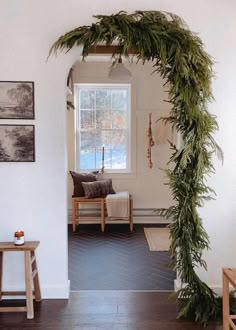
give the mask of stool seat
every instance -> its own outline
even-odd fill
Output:
[[[0,301],[3,296],[13,296],[26,295],[26,306],[20,307],[0,307],[0,312],[27,312],[27,319],[34,319],[33,298],[33,293],[36,301],[41,301],[41,294],[39,280],[36,258],[35,252],[40,242],[38,241],[29,241],[20,246],[18,246],[11,242],[0,242]],[[3,258],[4,252],[24,252],[25,268],[25,291],[2,291],[2,285],[3,263]],[[34,286],[34,290],[33,292],[32,281]]]
[[[26,242],[22,245],[15,245],[14,243],[10,242],[0,242],[0,251],[20,251],[35,251],[38,246],[41,243],[38,241],[29,241],[27,242]]]

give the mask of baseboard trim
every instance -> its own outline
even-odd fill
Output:
[[[63,285],[41,285],[41,291],[42,299],[69,299],[70,291],[70,281],[68,280],[67,284]],[[25,291],[25,287],[13,286],[8,286],[2,291]],[[25,296],[3,296],[4,300],[13,299],[25,299]]]
[[[135,218],[134,216],[133,221],[133,223],[136,224],[169,224],[172,222],[165,220],[167,219],[161,218],[156,217],[154,218],[143,217],[141,218]],[[94,220],[86,220],[82,219],[84,220],[80,220],[80,224],[99,224],[102,222],[98,219]],[[108,220],[107,219],[106,224],[116,223],[117,224],[127,223],[127,220]],[[72,224],[72,219],[68,219],[68,224]]]
[[[67,284],[63,285],[54,285],[42,286],[41,289],[42,293],[42,297],[45,299],[69,299],[70,291],[70,280],[68,280]]]
[[[122,293],[131,292],[147,292],[168,293],[172,293],[175,291],[171,290],[72,290],[71,293],[78,293],[82,292],[95,293],[106,293],[104,294],[120,292]]]
[[[208,285],[218,296],[222,296],[222,291],[223,293],[222,286],[220,285],[209,285],[208,283]],[[175,281],[174,279],[174,291],[176,292],[185,286],[184,283],[182,286],[181,283],[177,278]]]
[[[157,215],[154,213],[155,209],[153,208],[137,208],[133,210],[133,220],[134,224],[149,224],[147,223],[154,224],[167,224],[171,223],[171,220],[167,220],[164,216],[160,215]],[[85,208],[84,210],[90,212],[90,215],[86,215],[85,211],[83,217],[80,221],[81,224],[99,224],[101,223],[100,218],[100,216],[97,208]],[[72,209],[68,209],[68,224],[72,224]],[[116,220],[115,219],[116,224],[128,222],[127,221],[121,220]],[[108,219],[107,218],[106,223],[114,223],[114,221],[114,220],[110,220]],[[166,210],[164,209],[158,209],[161,210]]]

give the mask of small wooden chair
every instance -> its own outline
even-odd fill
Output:
[[[229,293],[229,284],[231,284],[236,290],[236,268],[223,268],[222,271],[223,291],[223,330],[228,330],[231,328],[230,327],[235,330],[236,330],[236,324],[232,321],[236,319],[236,315],[230,315]]]

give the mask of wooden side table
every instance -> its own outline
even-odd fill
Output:
[[[28,241],[23,245],[17,246],[10,242],[0,242],[0,301],[2,298],[2,296],[17,296],[26,295],[26,306],[20,307],[0,307],[0,312],[27,312],[27,319],[34,319],[33,298],[33,293],[34,295],[36,301],[41,301],[41,296],[39,280],[35,251],[38,246],[40,242],[38,241]],[[26,291],[18,291],[20,292],[12,291],[2,291],[2,284],[3,262],[3,256],[4,252],[24,252],[25,268],[25,285]],[[34,285],[34,292],[33,292],[32,281]]]
[[[228,330],[231,328],[230,327],[235,330],[236,330],[236,324],[232,321],[236,319],[236,315],[230,315],[229,293],[229,284],[231,284],[236,290],[236,268],[223,268],[222,270],[223,290],[223,330]]]

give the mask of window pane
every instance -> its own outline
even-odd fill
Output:
[[[111,128],[111,111],[109,110],[97,110],[96,113],[96,128],[100,128],[107,129]]]
[[[124,169],[127,167],[126,154],[126,150],[124,149],[120,149],[122,150],[114,149],[116,150],[112,150],[112,169]]]
[[[94,103],[95,97],[95,91],[93,90],[83,89],[85,90],[80,90],[80,96],[79,101],[80,99],[80,109],[94,109],[94,107],[95,101]]]
[[[126,136],[125,131],[113,131],[111,137],[111,141],[112,149],[126,149]]]
[[[85,110],[81,110],[80,113],[80,127],[83,129],[89,129],[94,128],[95,123],[94,122],[94,113],[93,109],[92,111]]]
[[[109,150],[105,150],[104,161],[105,170],[106,169],[124,169],[127,167],[126,160],[126,150],[124,149],[118,150],[107,149]]]
[[[101,149],[103,145],[102,136],[102,131],[94,131],[95,144],[95,148],[99,149],[99,148]]]
[[[126,130],[129,126],[128,105],[128,97],[129,93],[127,88],[121,86],[120,88],[114,87],[109,85],[94,86],[91,83],[91,86],[81,87],[79,90],[78,109],[79,113],[78,130],[78,135],[80,139],[79,145],[80,161],[80,168],[85,170],[100,169],[102,168],[102,147],[104,147],[104,163],[105,169],[127,169],[127,140],[129,132]]]
[[[96,148],[100,148],[100,149],[104,146],[105,150],[106,149],[110,148],[111,144],[111,132],[109,131],[99,131],[101,132],[97,132],[96,137]]]
[[[112,114],[112,128],[117,129],[123,129],[127,127],[127,116],[126,112],[122,111],[113,111]]]
[[[95,167],[95,150],[93,149],[87,150],[83,150],[83,148],[80,152],[80,169],[94,169]]]
[[[104,165],[105,169],[111,169],[112,167],[112,156],[111,149],[105,149],[104,158]]]
[[[126,110],[127,108],[127,90],[113,90],[112,93],[112,107],[113,109]]]
[[[81,140],[80,145],[81,149],[85,151],[92,148],[95,148],[95,136],[94,132],[81,132]]]
[[[101,169],[102,167],[102,149],[96,149],[96,164],[95,168],[97,169]],[[104,158],[105,160],[105,157]]]
[[[111,90],[103,89],[98,89],[100,90],[96,90],[96,108],[99,109],[111,109]]]

